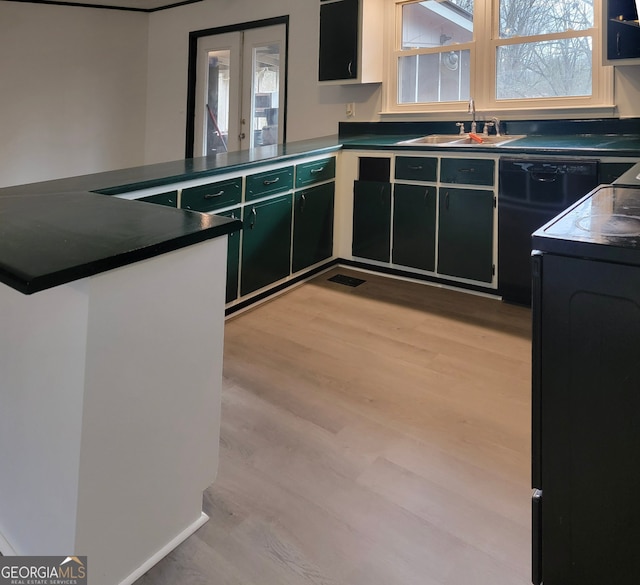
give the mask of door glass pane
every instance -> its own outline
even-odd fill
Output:
[[[278,125],[280,65],[280,44],[270,44],[265,46],[255,47],[253,53],[254,74],[252,102],[251,127],[252,136],[251,147],[274,144],[278,143]]]
[[[473,0],[460,0],[450,1],[429,0],[402,5],[402,50],[424,48],[433,48],[458,43],[465,43],[473,40]]]
[[[225,50],[208,51],[208,81],[206,111],[206,155],[227,152],[227,144],[229,129],[229,102],[230,74],[230,50]]]
[[[497,64],[496,95],[497,99],[539,98],[569,96],[587,96],[592,94],[592,37],[578,37],[540,42],[517,44],[499,47],[497,51]]]
[[[467,101],[470,96],[470,50],[453,51],[408,56],[399,58],[399,85],[398,89],[399,103],[416,103],[454,101]]]
[[[500,37],[505,38],[556,33],[574,30],[574,31],[585,30],[593,27],[594,19],[594,11],[593,0],[555,0],[551,2],[547,0],[500,0]]]

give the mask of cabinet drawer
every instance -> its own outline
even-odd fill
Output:
[[[437,173],[437,159],[426,157],[414,157],[398,156],[395,161],[395,178],[399,179],[423,181],[436,181]]]
[[[248,201],[269,195],[290,190],[293,186],[293,166],[251,175],[246,178],[246,190],[245,199]]]
[[[315,183],[331,179],[335,177],[335,157],[307,163],[303,163],[296,166],[296,178],[295,183],[297,189]]]
[[[197,211],[209,211],[232,205],[239,204],[241,200],[242,188],[242,179],[239,177],[232,179],[185,189],[182,191],[181,208]]]
[[[483,159],[448,159],[444,158],[441,162],[440,181],[446,183],[480,185],[485,185],[489,186],[494,184],[494,177],[495,161]]]
[[[177,207],[177,191],[169,191],[171,192],[162,193],[141,198],[138,200],[141,201],[148,202],[161,205],[173,207]]]

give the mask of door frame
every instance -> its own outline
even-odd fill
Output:
[[[259,28],[281,24],[285,24],[285,56],[283,122],[283,143],[286,143],[287,121],[288,77],[289,22],[289,15],[225,26],[189,32],[188,61],[188,76],[186,121],[185,158],[193,158],[194,152],[195,126],[196,92],[198,41],[200,37]]]

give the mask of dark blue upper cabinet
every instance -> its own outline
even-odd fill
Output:
[[[604,28],[606,53],[606,59],[613,65],[625,61],[640,62],[640,28],[635,0],[606,0],[603,7],[606,16],[606,20]]]

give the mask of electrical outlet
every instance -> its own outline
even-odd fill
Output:
[[[346,104],[346,116],[349,117],[355,117],[355,102],[351,102]]]

